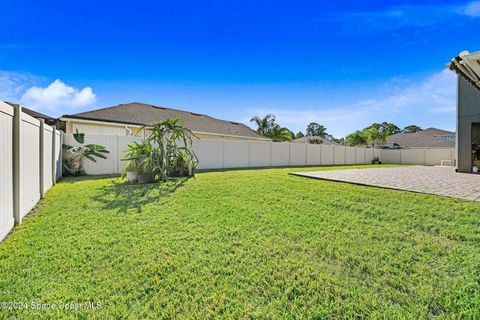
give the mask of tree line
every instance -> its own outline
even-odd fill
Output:
[[[276,121],[276,117],[272,113],[262,117],[256,116],[249,120],[257,126],[256,132],[271,139],[276,142],[289,141],[307,136],[312,137],[308,142],[318,144],[323,143],[323,138],[340,144],[344,144],[350,146],[365,146],[369,144],[376,145],[384,143],[388,140],[388,136],[398,133],[412,133],[422,131],[422,128],[416,125],[409,125],[401,129],[397,125],[388,122],[374,123],[362,130],[358,130],[348,135],[344,138],[336,138],[329,134],[325,126],[315,122],[309,123],[306,128],[305,134],[301,131],[296,133],[285,127],[280,126]]]
[[[416,125],[410,125],[406,126],[403,130],[394,124],[387,122],[383,122],[381,123],[374,123],[367,127],[362,130],[358,130],[350,134],[345,137],[345,144],[349,146],[365,146],[369,144],[376,145],[380,145],[388,141],[388,137],[394,134],[401,133],[413,133],[418,132],[423,130],[422,128]]]
[[[274,114],[269,114],[263,117],[255,116],[249,121],[252,122],[257,126],[256,132],[277,142],[288,141],[304,137],[304,133],[300,131],[296,133],[285,127],[280,126],[276,121],[276,118]],[[311,143],[322,143],[321,138],[339,142],[339,143],[343,142],[343,139],[336,139],[331,135],[327,133],[327,128],[319,123],[312,122],[307,125],[306,131],[306,136],[316,137],[311,139]]]

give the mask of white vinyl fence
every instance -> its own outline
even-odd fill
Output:
[[[340,146],[291,143],[264,142],[260,141],[232,140],[194,139],[193,148],[199,160],[199,170],[239,168],[275,167],[292,166],[312,166],[370,164],[374,157],[379,157],[383,163],[398,164],[439,165],[442,160],[450,160],[453,164],[455,155],[454,149],[418,149],[386,150]],[[120,173],[125,163],[121,158],[125,156],[123,151],[134,141],[140,142],[141,138],[137,137],[117,136],[107,136],[85,135],[86,143],[94,143],[104,145],[110,152],[105,159],[100,159],[95,163],[85,160],[84,165],[86,173],[90,175],[103,174],[116,174]],[[65,144],[76,145],[72,135],[65,134]]]
[[[15,223],[20,224],[23,218],[35,205],[44,194],[61,176],[61,155],[62,133],[38,120],[22,112],[20,108],[13,107],[0,101],[0,213],[0,242],[9,232]]]

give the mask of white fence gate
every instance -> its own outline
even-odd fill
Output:
[[[15,222],[20,223],[25,215],[31,210],[43,195],[61,176],[61,155],[62,133],[54,128],[46,125],[41,121],[22,112],[20,107],[13,107],[0,101],[0,222],[0,242],[12,228]]]

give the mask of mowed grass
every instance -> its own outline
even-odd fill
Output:
[[[153,319],[212,318],[298,318],[471,319],[480,318],[480,203],[420,194],[289,176],[290,171],[328,170],[333,168],[293,168],[200,173],[193,179],[141,186],[125,185],[113,177],[65,179],[50,190],[30,217],[25,219],[0,246],[0,293],[2,301],[28,303],[28,310],[0,310],[2,318],[149,318]],[[85,309],[83,302],[100,303],[100,309]],[[64,303],[80,303],[76,310],[63,310]],[[36,311],[42,303],[58,305]]]

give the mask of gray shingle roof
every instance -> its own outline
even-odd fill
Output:
[[[413,133],[400,133],[389,136],[388,143],[396,143],[404,148],[419,148],[436,147],[455,148],[455,141],[445,137],[454,137],[456,133],[449,131],[433,128],[429,128],[422,131],[417,132]]]
[[[179,116],[189,129],[195,132],[200,132],[256,138],[265,138],[247,126],[241,123],[216,119],[207,115],[146,104],[142,103],[134,102],[125,104],[69,115],[64,115],[63,118],[72,118],[117,123],[139,125],[149,125],[169,119],[175,118]]]

